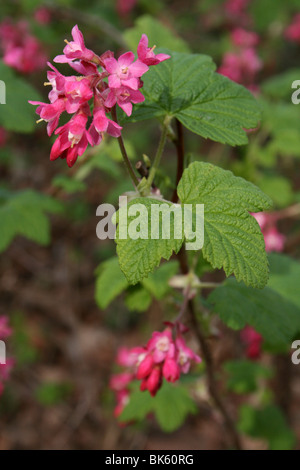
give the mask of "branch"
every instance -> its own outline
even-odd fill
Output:
[[[241,440],[234,423],[219,393],[218,386],[215,377],[214,365],[210,349],[204,334],[197,320],[192,299],[190,300],[188,304],[189,315],[193,326],[193,330],[198,340],[206,366],[207,379],[209,392],[217,408],[222,416],[233,446],[238,450],[242,450]]]
[[[165,145],[167,137],[168,131],[168,125],[165,121],[162,128],[162,130],[161,137],[159,143],[157,151],[152,165],[150,169],[149,176],[147,180],[147,184],[149,189],[151,188],[157,169],[159,166],[162,155]]]
[[[125,164],[127,168],[129,174],[135,187],[137,188],[139,184],[138,178],[137,177],[132,166],[126,151],[123,139],[121,134],[121,136],[117,138],[118,140],[119,145],[123,158]],[[115,105],[111,110],[112,117],[115,122],[118,123],[116,110]]]
[[[198,321],[197,320],[193,300],[188,300],[188,310],[194,332],[198,340],[198,342],[202,352],[202,356],[206,364],[206,368],[208,387],[209,393],[222,416],[229,435],[231,439],[233,447],[238,450],[242,450],[241,440],[234,423],[219,393],[218,386],[215,377],[215,373],[213,360],[210,349],[205,336]],[[184,246],[178,254],[178,257],[182,274],[187,274],[189,270],[188,268],[186,252]]]
[[[171,199],[173,203],[177,203],[178,199],[177,191],[177,187],[182,175],[184,168],[184,142],[183,127],[179,120],[177,118],[176,120],[177,138],[174,142],[177,150],[177,170],[175,188]]]

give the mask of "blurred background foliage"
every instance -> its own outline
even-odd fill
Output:
[[[46,67],[27,74],[14,70],[0,60],[0,79],[6,83],[6,105],[0,105],[0,201],[0,314],[9,316],[13,334],[7,342],[10,355],[15,358],[15,367],[0,399],[0,448],[176,449],[227,448],[226,438],[207,394],[202,364],[176,388],[166,384],[155,399],[132,390],[133,398],[121,418],[131,426],[120,426],[113,416],[114,400],[108,385],[118,346],[143,343],[154,329],[160,329],[162,319],[170,319],[181,298],[169,290],[168,281],[177,271],[178,267],[175,261],[159,270],[137,286],[129,287],[115,262],[115,246],[113,241],[99,241],[96,237],[96,207],[104,201],[117,205],[119,195],[132,188],[123,166],[116,141],[107,139],[99,147],[89,150],[70,171],[64,161],[49,162],[52,139],[47,138],[44,124],[35,124],[36,116],[28,100],[47,101],[47,90],[42,86],[46,79]],[[150,43],[173,51],[208,54],[220,68],[226,53],[237,52],[230,35],[239,26],[260,35],[256,52],[262,64],[255,77],[255,94],[263,111],[260,127],[248,133],[250,144],[235,148],[206,140],[186,131],[186,162],[201,160],[216,164],[256,184],[273,199],[277,229],[286,237],[282,255],[271,255],[271,279],[269,287],[281,298],[272,304],[279,321],[265,326],[280,336],[279,346],[265,341],[260,357],[255,361],[248,359],[239,333],[228,328],[232,319],[231,304],[220,315],[224,323],[214,317],[212,311],[219,298],[206,289],[200,301],[205,313],[203,322],[212,324],[210,340],[221,388],[234,412],[246,449],[284,449],[299,448],[300,430],[300,367],[290,363],[290,346],[296,330],[296,322],[285,327],[285,313],[293,310],[296,319],[300,314],[299,282],[300,200],[300,107],[291,103],[292,81],[300,79],[300,41],[290,41],[284,33],[299,10],[299,0],[254,0],[246,2],[241,16],[229,14],[228,1],[214,0],[161,1],[92,0],[86,3],[75,0],[40,1],[34,0],[2,0],[0,20],[25,21],[50,61],[61,52],[64,38],[69,39],[72,26],[78,24],[84,35],[87,46],[100,54],[108,49],[118,53],[131,49],[135,52],[141,33],[147,33]],[[134,164],[145,154],[152,156],[159,133],[157,122],[151,121],[125,124],[123,133],[129,157]],[[165,197],[170,198],[173,191],[176,171],[174,150],[169,143],[157,181]],[[254,311],[267,320],[269,296],[259,292],[256,299],[234,307],[250,318]],[[195,271],[207,281],[223,281],[223,271],[213,273],[201,257]]]

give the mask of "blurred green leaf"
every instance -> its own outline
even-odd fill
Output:
[[[96,277],[95,295],[95,299],[97,304],[101,309],[105,309],[112,301],[128,287],[128,283],[122,271],[121,271],[117,257],[113,257],[99,265],[96,271],[97,279]]]
[[[261,99],[259,101],[261,105],[263,110],[262,123],[263,128],[272,133],[276,135],[277,131],[281,133],[283,130],[287,130],[296,129],[299,133],[299,111],[298,106],[291,104],[293,103],[277,102],[273,102]]]
[[[273,200],[274,204],[280,207],[285,207],[291,203],[294,199],[292,186],[290,181],[282,176],[265,175],[258,180],[258,185],[264,193],[265,193]]]
[[[145,288],[140,285],[135,286],[131,286],[127,289],[125,299],[125,303],[128,309],[131,311],[143,312],[147,310],[151,304],[152,298],[149,292]]]
[[[76,192],[84,191],[86,189],[86,185],[83,182],[70,177],[62,174],[55,176],[53,180],[52,179],[52,184],[57,187],[62,188],[66,193],[70,194]]]
[[[278,293],[284,298],[295,305],[300,309],[300,291],[299,287],[300,273],[300,262],[280,253],[273,253],[268,255],[270,266],[270,276],[268,286]]]
[[[271,141],[268,145],[266,151],[270,153],[276,157],[279,156],[289,157],[293,157],[300,158],[300,129],[292,128],[288,129],[277,130]],[[261,150],[264,151],[264,149]]]
[[[156,270],[141,282],[144,286],[156,299],[161,300],[167,293],[170,289],[170,286],[168,284],[169,279],[173,276],[178,272],[178,261],[169,261],[168,263],[164,263]]]
[[[62,211],[62,206],[55,200],[40,193],[30,190],[27,190],[15,193],[9,193],[5,199],[0,200],[0,217],[1,221],[0,242],[0,252],[5,250],[17,235],[22,235],[31,240],[42,245],[47,245],[50,241],[50,227],[48,218],[44,213],[56,213]]]
[[[279,408],[273,405],[268,405],[267,407],[260,409],[255,409],[245,403],[240,409],[240,414],[238,426],[240,431],[251,436],[252,437],[265,439],[268,443],[270,450],[292,450],[296,442],[295,435],[289,427],[284,416]]]
[[[251,325],[255,330],[259,332],[270,346],[284,347],[291,344],[293,338],[300,330],[300,307],[292,303],[292,299],[285,297],[271,287],[272,283],[263,289],[259,290],[247,287],[242,283],[238,283],[233,278],[227,280],[210,294],[209,300],[214,306],[214,310],[229,327],[235,330],[239,330],[247,325]]]
[[[272,98],[276,98],[280,99],[287,100],[291,103],[291,99],[292,93],[296,90],[291,87],[293,82],[300,79],[300,68],[295,68],[287,70],[283,73],[273,76],[262,83],[262,91],[270,97]]]
[[[252,361],[248,360],[232,360],[234,361],[229,361],[224,364],[224,370],[228,373],[227,384],[228,389],[236,393],[243,394],[253,392],[258,389],[259,383],[259,379],[263,378],[268,379],[273,376],[273,371],[268,367],[257,362]]]
[[[43,101],[43,100],[39,93],[28,83],[24,79],[17,76],[13,70],[0,61],[0,80],[4,81],[6,88],[6,104],[0,104],[0,123],[5,129],[16,132],[27,133],[34,131],[36,127],[36,117],[35,108],[27,102],[28,100],[39,101]]]

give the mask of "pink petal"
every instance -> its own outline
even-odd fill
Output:
[[[112,57],[104,60],[105,69],[110,73],[115,73],[118,71],[119,67],[117,60],[114,58]]]
[[[148,38],[146,34],[142,34],[141,39],[138,45],[137,49],[137,53],[140,60],[143,60],[146,56],[148,45]]]
[[[56,63],[66,63],[70,62],[70,58],[69,60],[65,55],[59,55],[57,56],[52,60]]]
[[[67,161],[68,166],[71,167],[74,165],[78,157],[78,149],[76,147],[78,146],[74,146],[73,148],[68,151],[66,159]]]
[[[132,113],[132,105],[129,101],[128,103],[118,103],[119,105],[127,115],[128,116],[130,116]]]
[[[171,56],[166,54],[160,53],[156,55],[155,58],[161,62],[163,61],[171,58]]]
[[[130,51],[123,54],[119,57],[118,62],[119,66],[123,67],[124,66],[128,66],[133,62],[135,57],[134,56],[133,52]]]
[[[85,152],[88,145],[87,132],[86,130],[82,138],[78,144],[77,146],[78,148],[78,155],[81,156]]]
[[[122,84],[134,90],[138,90],[138,88],[139,82],[137,78],[129,78],[131,79],[122,80]]]
[[[116,104],[117,100],[115,95],[111,90],[107,97],[104,103],[106,107],[111,108]]]
[[[108,83],[110,88],[119,88],[121,86],[121,82],[118,76],[114,74],[108,77]]]
[[[75,25],[72,30],[72,36],[75,42],[80,45],[81,49],[83,49],[85,48],[84,39],[82,34],[77,25]]]
[[[118,124],[113,121],[109,120],[107,129],[107,133],[112,136],[114,137],[118,137],[121,135],[121,131],[122,127],[118,125]]]
[[[140,77],[146,72],[149,70],[149,67],[139,60],[136,60],[130,67],[130,71],[133,76],[136,77]]]

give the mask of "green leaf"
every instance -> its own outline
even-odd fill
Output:
[[[300,308],[300,291],[299,287],[300,271],[300,263],[297,261],[285,255],[277,253],[273,253],[268,255],[270,266],[270,276],[268,286],[279,294],[288,301]]]
[[[238,281],[242,280],[248,285],[261,288],[266,285],[268,278],[268,265],[263,237],[256,221],[248,212],[257,212],[267,209],[271,206],[271,200],[254,185],[239,177],[235,177],[232,173],[208,163],[193,162],[184,172],[178,186],[178,196],[183,204],[204,204],[204,245],[202,250],[204,258],[208,260],[214,268],[223,268],[227,276],[234,274]]]
[[[120,267],[125,275],[129,284],[135,284],[143,279],[159,265],[162,258],[168,260],[174,251],[177,254],[183,242],[183,233],[181,239],[174,239],[174,213],[170,214],[170,239],[162,239],[162,215],[160,212],[160,219],[158,239],[151,238],[151,206],[159,205],[163,202],[155,199],[147,198],[137,198],[132,201],[126,206],[120,209],[118,213],[119,220],[124,220],[127,216],[128,226],[126,233],[127,238],[120,238],[120,222],[118,225],[116,232],[117,253],[119,258]],[[134,204],[138,204],[140,208],[140,213],[136,216],[127,215]],[[133,226],[137,226],[138,236],[145,238],[133,239],[130,231]],[[172,206],[170,202],[165,205]],[[180,227],[182,233],[182,227]]]
[[[0,80],[4,81],[6,86],[6,104],[0,104],[0,125],[1,125],[8,130],[17,132],[26,133],[34,131],[36,124],[36,116],[34,107],[28,103],[28,100],[43,101],[39,93],[23,79],[18,77],[13,70],[0,61]]]
[[[169,48],[175,51],[182,52],[189,52],[189,47],[185,41],[177,36],[168,28],[162,23],[149,15],[140,16],[136,21],[134,27],[125,31],[124,37],[129,46],[130,49],[135,50],[139,41],[141,38],[142,34],[147,34],[149,41],[149,47],[156,45],[161,48]]]
[[[130,311],[134,311],[141,312],[146,311],[149,307],[151,303],[152,299],[151,294],[144,288],[140,285],[136,286],[130,286],[126,292],[125,303],[127,307]]]
[[[97,304],[101,309],[105,309],[112,301],[128,287],[128,283],[121,270],[119,264],[117,257],[113,257],[99,265],[96,271],[97,278],[95,288],[95,299]]]
[[[55,213],[61,211],[61,205],[53,199],[31,190],[27,190],[16,193],[6,193],[5,198],[1,192],[0,205],[0,217],[1,221],[0,242],[0,252],[5,250],[17,235],[22,235],[31,240],[42,245],[47,245],[50,241],[50,229],[48,217],[45,214],[45,212]]]
[[[141,421],[145,419],[149,413],[153,412],[160,426],[164,432],[172,432],[179,428],[184,422],[188,414],[195,414],[197,410],[196,404],[190,396],[189,391],[184,387],[180,385],[175,385],[165,382],[154,398],[147,392],[142,392],[137,390],[132,393],[128,404],[125,408],[120,417],[121,421],[126,422],[134,420]]]
[[[241,145],[247,143],[248,139],[244,129],[256,128],[260,114],[260,110],[252,94],[242,86],[238,85],[227,78],[214,72],[215,66],[210,57],[204,55],[170,52],[171,58],[148,71],[143,78],[144,83],[143,90],[146,102],[136,106],[132,116],[128,120],[132,122],[157,117],[169,116],[178,118],[181,123],[190,130],[205,138],[209,138],[216,141],[233,145]]]
[[[76,192],[83,191],[86,189],[86,185],[81,181],[79,181],[75,179],[62,174],[55,176],[51,183],[58,188],[62,188],[66,193],[70,194]]]
[[[241,394],[253,392],[258,389],[258,382],[260,378],[268,379],[272,377],[273,373],[271,369],[257,362],[246,360],[236,360],[232,361],[229,361],[224,364],[224,369],[228,374],[227,385],[228,389],[233,391],[233,392]]]
[[[294,446],[296,442],[295,435],[289,427],[284,416],[279,408],[273,405],[269,405],[261,409],[255,409],[245,403],[240,409],[240,414],[238,426],[240,431],[251,436],[251,437],[264,439],[268,442],[270,450],[291,450]]]
[[[224,284],[216,288],[210,295],[208,300],[214,305],[214,312],[218,314],[222,320],[231,328],[237,330],[241,329],[247,325],[251,325],[255,330],[259,332],[270,346],[274,346],[283,347],[290,344],[295,335],[300,331],[300,309],[287,297],[285,298],[270,287],[266,287],[262,290],[257,290],[238,283],[233,279],[228,279]]]
[[[171,287],[168,284],[169,279],[173,276],[178,272],[178,262],[174,261],[170,261],[161,265],[157,270],[142,281],[142,283],[147,290],[157,299],[160,300],[167,294]]]

